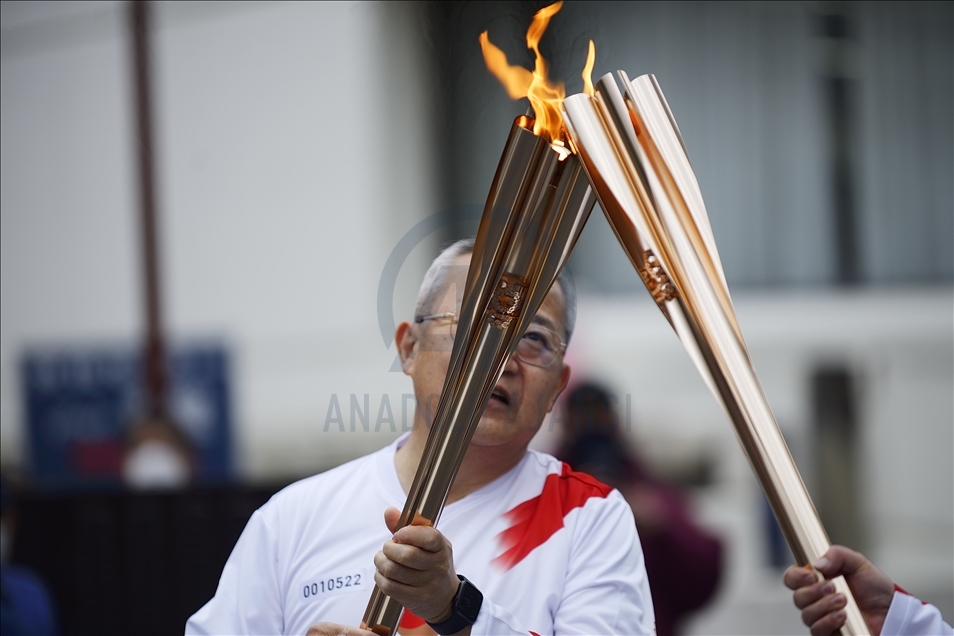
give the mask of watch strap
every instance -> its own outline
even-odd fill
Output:
[[[427,623],[439,635],[444,636],[455,634],[467,627],[474,624],[482,604],[483,595],[470,581],[463,576],[458,574],[460,582],[452,603],[452,614],[449,619],[440,623]]]

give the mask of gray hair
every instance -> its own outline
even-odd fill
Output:
[[[446,286],[446,278],[451,269],[450,265],[459,257],[466,254],[472,254],[475,246],[475,236],[457,241],[444,248],[430,265],[423,278],[418,294],[415,310],[415,317],[422,317],[430,312]],[[566,268],[563,268],[558,275],[557,280],[564,296],[563,321],[567,344],[570,340],[575,326],[577,311],[577,296],[574,283]]]

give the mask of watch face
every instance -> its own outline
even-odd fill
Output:
[[[471,624],[476,622],[482,602],[483,596],[481,592],[467,580],[463,579],[460,587],[459,594],[456,606],[457,611]]]

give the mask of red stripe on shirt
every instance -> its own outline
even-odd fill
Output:
[[[904,594],[908,596],[913,596],[912,594],[898,585],[894,583],[894,589],[898,592]],[[928,605],[929,604],[925,601],[921,601],[923,606],[924,605]]]
[[[414,614],[409,610],[404,610],[398,627],[410,629],[418,628],[426,623],[426,621]]]
[[[605,498],[613,489],[589,475],[573,471],[567,464],[563,462],[561,474],[548,474],[541,494],[520,504],[503,515],[511,525],[497,537],[504,550],[493,562],[507,571],[521,561],[536,548],[544,543],[554,534],[562,528],[565,516],[574,509],[583,506],[591,497]]]
[[[398,634],[400,634],[402,629],[405,630],[414,630],[426,624],[426,621],[425,621],[408,610],[405,609],[399,624]],[[541,636],[535,632],[531,631],[528,633],[533,636]],[[428,633],[434,633],[433,630],[428,629]]]

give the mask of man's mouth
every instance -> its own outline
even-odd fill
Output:
[[[504,404],[509,406],[510,402],[510,398],[509,393],[505,390],[499,387],[496,387],[491,396],[491,400],[496,400]]]

